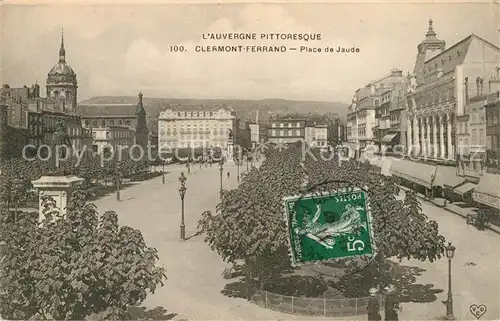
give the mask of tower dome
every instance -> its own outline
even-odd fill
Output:
[[[59,62],[55,65],[51,69],[48,74],[47,80],[47,84],[75,84],[77,80],[76,79],[76,74],[72,68],[66,62],[65,58],[64,37],[61,33],[61,46],[59,52]]]
[[[47,93],[47,97],[54,100],[62,110],[67,111],[75,112],[77,103],[77,76],[73,69],[66,63],[64,43],[64,36],[61,32],[61,44],[59,52],[59,61],[48,73],[46,84]]]

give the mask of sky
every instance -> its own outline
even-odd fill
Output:
[[[325,101],[350,102],[355,90],[386,74],[395,66],[406,72],[412,70],[417,52],[416,46],[424,39],[430,17],[439,39],[445,40],[448,47],[473,33],[500,46],[499,6],[491,3],[393,3],[264,3],[132,4],[58,4],[54,2],[46,5],[8,3],[1,7],[2,42],[1,51],[2,82],[16,88],[39,82],[44,93],[47,73],[58,60],[61,29],[64,28],[66,60],[77,74],[79,84],[78,101],[95,96],[114,95],[135,96],[140,91],[147,97],[260,99],[267,98]],[[359,48],[360,52],[355,54],[282,52],[278,53],[207,53],[195,52],[195,45],[271,45],[304,46],[321,48],[342,46]],[[202,40],[202,34],[234,32],[277,33],[304,33],[321,34],[321,41]],[[175,45],[184,45],[186,52],[171,52],[169,48]]]

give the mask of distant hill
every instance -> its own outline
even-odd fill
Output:
[[[296,114],[306,114],[310,113],[323,114],[329,113],[333,114],[337,114],[342,117],[346,115],[348,104],[336,102],[310,101],[300,101],[280,99],[247,100],[225,99],[186,99],[164,98],[152,98],[144,97],[143,99],[145,108],[148,115],[148,128],[156,131],[159,112],[168,105],[173,104],[186,104],[227,105],[233,108],[238,118],[244,121],[253,121],[256,117],[256,111],[259,110],[259,121],[267,121],[269,117],[273,115]],[[98,96],[79,102],[79,104],[109,104],[113,103],[122,104],[134,104],[138,102],[137,96]]]

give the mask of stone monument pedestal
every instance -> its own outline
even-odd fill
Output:
[[[65,216],[66,212],[66,207],[70,200],[71,195],[75,188],[85,180],[75,176],[43,176],[39,179],[32,182],[33,187],[39,189],[39,222],[41,222],[44,218],[42,203],[42,196],[49,196],[53,198],[56,203],[56,207],[62,216]]]

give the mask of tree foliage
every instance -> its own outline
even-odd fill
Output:
[[[148,291],[152,293],[166,278],[164,269],[157,266],[158,255],[156,249],[147,246],[140,231],[126,226],[119,226],[117,213],[109,211],[99,217],[94,205],[86,203],[83,192],[78,190],[73,193],[73,198],[67,209],[66,217],[57,219],[54,215],[49,215],[39,224],[36,218],[28,215],[21,215],[18,221],[13,223],[4,212],[1,218],[0,237],[4,241],[3,258],[0,264],[1,280],[0,308],[2,317],[9,319],[49,318],[58,319],[82,319],[95,313],[105,318],[127,318],[127,308],[142,302],[146,297]],[[48,198],[44,203],[45,212],[54,212],[53,203]]]
[[[370,200],[378,263],[382,263],[387,257],[408,258],[432,261],[441,257],[444,250],[444,238],[439,234],[437,222],[428,220],[421,211],[421,207],[414,193],[407,193],[403,201],[398,198],[400,190],[391,177],[386,177],[375,171],[370,165],[362,164],[353,160],[340,162],[336,155],[323,153],[321,156],[319,151],[305,152],[299,143],[285,148],[269,148],[263,151],[266,157],[260,168],[253,168],[243,179],[237,189],[225,191],[224,196],[218,205],[216,216],[206,212],[199,224],[206,234],[206,241],[225,261],[233,262],[239,259],[245,260],[247,283],[258,277],[261,287],[265,287],[267,277],[287,268],[285,262],[289,262],[286,249],[287,232],[285,227],[283,197],[300,194],[335,190],[344,187],[356,187],[364,189]],[[355,269],[361,264],[367,264],[364,258],[346,260],[346,265]]]

